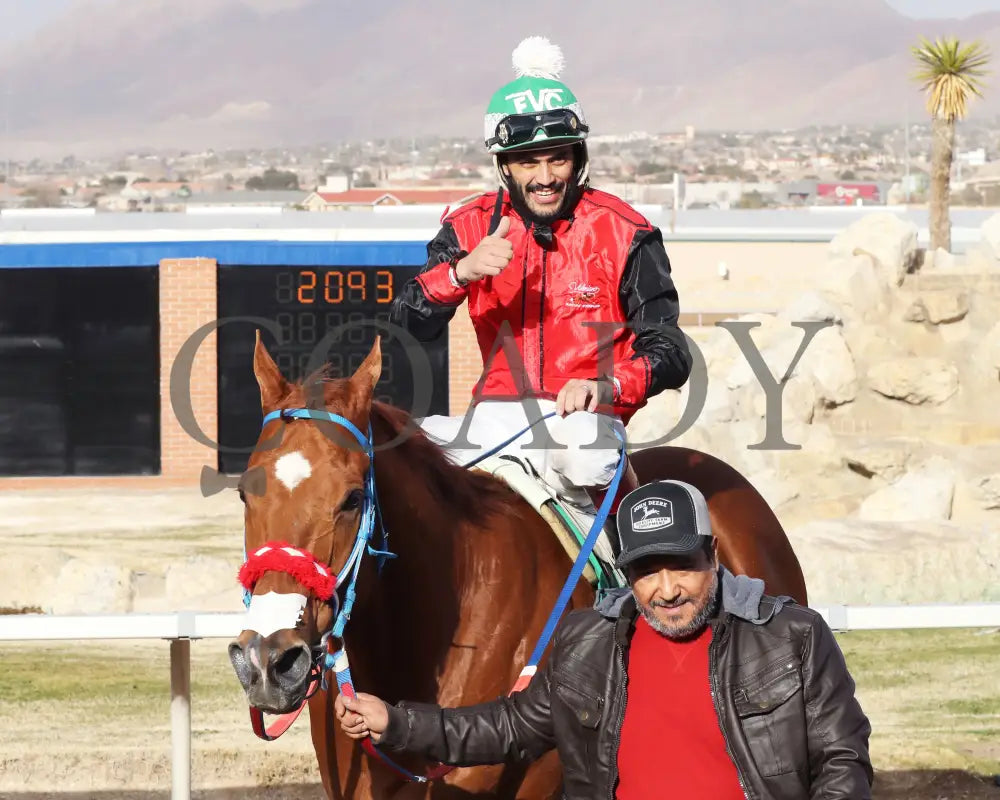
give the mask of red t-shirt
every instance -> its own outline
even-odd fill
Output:
[[[712,632],[708,627],[695,639],[678,643],[658,633],[639,615],[629,652],[627,701],[618,754],[619,783],[616,800],[662,800],[669,798],[728,800],[745,800],[736,769],[727,752],[710,693],[708,655]]]

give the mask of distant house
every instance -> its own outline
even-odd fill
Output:
[[[337,192],[316,191],[311,194],[304,200],[303,205],[309,211],[323,211],[366,208],[389,205],[397,206],[418,204],[459,206],[472,200],[483,194],[483,190],[472,190],[468,187],[455,187],[453,188],[358,188]]]
[[[309,192],[298,190],[233,190],[235,191],[216,192],[193,195],[188,198],[186,205],[188,209],[205,208],[209,207],[218,208],[279,207],[293,208],[302,205],[309,196]]]

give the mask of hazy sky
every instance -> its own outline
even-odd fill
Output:
[[[30,34],[48,21],[57,17],[73,4],[92,4],[101,0],[0,0],[0,42],[21,39]],[[984,11],[1000,11],[1000,0],[885,0],[892,6],[908,16],[917,17],[940,17],[949,18],[962,17]],[[179,4],[185,2],[197,2],[197,0],[176,0]]]
[[[29,34],[50,19],[59,16],[70,4],[71,0],[0,0],[0,41],[7,41],[20,39]],[[77,0],[77,2],[87,2],[87,0]]]
[[[947,18],[965,17],[977,13],[987,11],[1000,11],[1000,0],[886,0],[889,5],[909,16],[920,18],[932,17]]]

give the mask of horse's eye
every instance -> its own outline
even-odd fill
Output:
[[[238,490],[238,492],[239,498],[244,505],[246,504],[246,496],[245,492],[241,486]]]
[[[359,509],[361,507],[363,499],[363,492],[359,489],[355,489],[350,491],[342,503],[340,510],[343,512],[347,512]]]

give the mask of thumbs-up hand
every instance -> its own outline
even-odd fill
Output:
[[[467,283],[500,274],[513,257],[513,246],[507,238],[512,223],[508,216],[502,216],[495,232],[483,238],[470,254],[458,262],[455,267],[455,274],[460,282]]]
[[[388,713],[385,702],[373,695],[360,693],[354,698],[349,698],[339,693],[335,699],[335,715],[347,735],[354,739],[362,739],[369,736],[377,744],[388,725]]]

